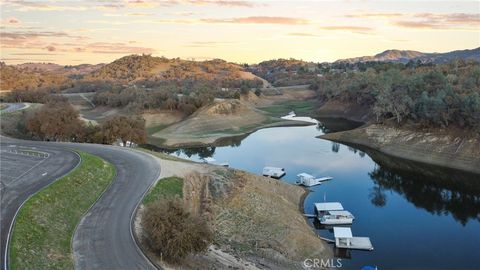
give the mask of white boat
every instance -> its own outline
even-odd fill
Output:
[[[296,183],[299,185],[303,185],[304,186],[309,187],[322,184],[322,182],[327,181],[332,179],[334,178],[329,176],[325,177],[315,178],[315,177],[309,174],[305,173],[301,173],[297,175],[297,179]]]
[[[349,211],[341,210],[336,210],[332,211],[327,211],[327,213],[323,215],[318,217],[319,220],[321,224],[326,225],[348,225],[352,224],[355,218],[354,217]]]
[[[322,203],[315,203],[314,206],[315,213],[319,218],[324,215],[328,213],[330,211],[340,211],[344,210],[344,209],[341,203],[337,202],[324,202]]]
[[[351,249],[368,250],[370,251],[374,249],[369,238],[367,237],[353,237],[352,232],[350,228],[340,227],[334,227],[335,246],[338,248]]]
[[[203,160],[205,163],[212,164],[217,161],[215,159],[210,157],[205,157],[207,158],[203,158]]]
[[[268,167],[268,166],[263,168],[262,175],[264,176],[276,178],[280,178],[284,176],[286,173],[284,168],[274,167]]]

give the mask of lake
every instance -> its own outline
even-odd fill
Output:
[[[332,132],[357,127],[358,123],[341,120],[322,119],[318,125],[299,127],[284,127],[263,129],[244,137],[225,140],[220,144],[223,146],[170,150],[170,154],[199,161],[207,157],[212,157],[219,163],[228,162],[230,166],[260,175],[264,166],[274,166],[286,168],[287,175],[279,181],[295,182],[297,174],[304,172],[317,176],[333,176],[333,180],[312,188],[304,203],[305,213],[313,213],[313,202],[338,201],[356,217],[351,228],[354,236],[369,236],[375,251],[348,251],[336,250],[335,254],[342,259],[343,269],[360,269],[365,266],[376,266],[380,269],[480,269],[480,176],[440,168],[393,158],[372,150],[348,146],[317,138],[326,132]],[[320,226],[313,219],[309,219],[310,223],[322,237],[333,239],[332,232]]]

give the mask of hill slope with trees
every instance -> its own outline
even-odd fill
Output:
[[[416,51],[406,50],[387,50],[381,53],[377,54],[373,56],[365,56],[346,59],[337,60],[336,62],[345,62],[349,63],[366,62],[374,61],[379,62],[392,62],[407,63],[410,61],[419,61],[425,63],[447,63],[453,60],[458,59],[471,60],[480,61],[480,46],[479,48],[463,50],[459,50],[443,53],[425,53]]]

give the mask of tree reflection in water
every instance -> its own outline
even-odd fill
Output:
[[[445,215],[450,213],[457,221],[464,225],[471,219],[480,221],[480,176],[457,171],[447,170],[445,169],[398,159],[387,156],[376,151],[366,151],[378,165],[369,174],[370,178],[374,181],[375,185],[370,191],[369,198],[375,206],[382,207],[386,205],[387,201],[385,193],[386,190],[394,191],[401,195],[416,206],[424,209],[431,213],[438,215]]]

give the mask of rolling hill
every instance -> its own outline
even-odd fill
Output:
[[[446,63],[455,59],[459,59],[472,60],[480,61],[480,47],[473,49],[459,50],[443,53],[425,53],[416,51],[406,50],[387,50],[381,53],[377,54],[373,56],[365,56],[346,59],[337,60],[336,62],[347,62],[349,63],[366,62],[374,61],[379,62],[395,62],[406,63],[412,60],[430,63]]]
[[[218,59],[203,61],[190,61],[177,58],[171,59],[163,57],[156,57],[149,55],[129,55],[116,60],[94,71],[84,78],[88,80],[120,81],[124,83],[128,83],[143,80],[152,80],[156,81],[169,80],[205,80],[209,81],[218,80],[228,81],[239,80],[259,80],[256,76],[244,70],[243,66]]]

